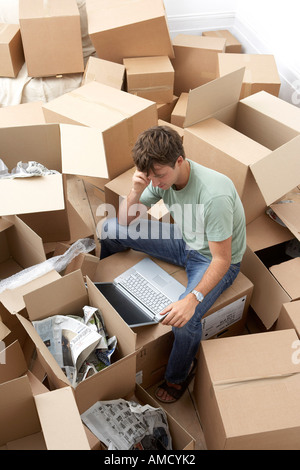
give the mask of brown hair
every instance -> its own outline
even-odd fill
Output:
[[[146,130],[140,134],[133,148],[132,154],[134,162],[138,170],[143,172],[149,175],[149,170],[153,170],[153,166],[156,164],[174,167],[179,156],[185,158],[185,154],[181,137],[173,128],[166,126],[155,126]]]

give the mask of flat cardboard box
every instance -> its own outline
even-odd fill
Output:
[[[241,44],[235,36],[228,30],[217,30],[213,31],[204,31],[202,32],[202,36],[209,37],[219,37],[224,38],[226,39],[226,43],[225,52],[228,53],[242,53],[242,46]]]
[[[295,300],[295,301],[283,304],[277,321],[275,325],[275,330],[295,329],[299,339],[300,337],[300,300]]]
[[[0,217],[0,280],[6,279],[22,270],[43,262],[46,258],[41,238],[21,220],[16,216]]]
[[[88,127],[94,134],[93,142],[90,138],[85,140],[86,148],[84,153],[88,155],[90,147],[97,144],[99,155],[98,160],[94,161],[89,170],[84,172],[84,176],[99,178],[112,179],[131,167],[132,163],[131,150],[139,134],[145,129],[157,124],[157,112],[155,103],[103,84],[94,81],[87,84],[74,91],[65,94],[47,103],[43,107],[46,123],[56,122],[81,125],[84,133],[84,126]],[[82,175],[83,171],[79,166],[77,170],[71,160],[66,172],[72,170],[72,174]],[[107,174],[96,172],[94,167],[98,162],[106,164]],[[82,165],[86,166],[85,160],[81,159]],[[77,138],[81,140],[80,133]]]
[[[226,41],[224,38],[207,37],[185,34],[178,34],[173,40],[173,45],[175,56],[172,62],[175,72],[174,95],[179,96],[184,92],[188,93],[190,90],[198,87],[217,78],[218,69],[217,68],[218,53],[224,52]]]
[[[19,7],[19,21],[25,57],[29,77],[41,77],[54,76],[60,74],[80,73],[84,71],[84,67],[80,20],[80,16],[76,0],[67,0],[63,2],[59,0],[53,0],[49,3],[42,0],[20,0]]]
[[[0,410],[1,422],[0,445],[10,450],[91,450],[80,417],[72,391],[70,387],[34,395],[28,377],[24,376],[6,382],[0,385],[0,393],[1,399]]]
[[[99,58],[122,64],[123,58],[128,57],[142,57],[160,55],[166,55],[170,57],[174,57],[174,53],[168,27],[164,5],[162,0],[154,0],[150,3],[146,0],[124,0],[120,2],[119,0],[86,0],[86,8],[88,20],[88,32],[97,54]]]
[[[12,127],[29,125],[38,124],[44,124],[45,120],[42,108],[42,101],[36,101],[34,102],[24,103],[16,105],[7,106],[0,108],[0,127]]]
[[[178,100],[178,96],[173,95],[173,100],[169,103],[157,103],[158,120],[162,120],[167,122],[170,123],[171,121],[171,116],[175,106]]]
[[[82,414],[98,401],[113,400],[122,399],[134,401],[142,405],[149,405],[155,408],[161,407],[142,387],[135,382],[135,372],[136,368],[135,355],[129,355],[102,372],[102,377],[97,376],[99,386],[92,386],[91,382],[86,382],[86,387],[79,390],[78,386],[75,391],[75,398],[80,414]],[[189,450],[193,451],[195,447],[195,439],[165,410],[172,441],[172,450]]]
[[[124,89],[125,72],[125,68],[123,64],[119,64],[106,60],[101,59],[93,56],[89,56],[85,69],[81,85],[82,86],[92,81],[96,81],[120,90]]]
[[[41,363],[47,375],[48,382],[51,389],[57,389],[72,386],[67,377],[38,334],[31,322],[40,320],[57,314],[68,315],[83,315],[82,308],[87,305],[98,308],[102,313],[109,337],[116,335],[118,343],[117,348],[112,357],[112,362],[116,362],[127,355],[135,351],[135,344],[134,339],[124,328],[124,322],[106,300],[94,285],[89,278],[86,279],[87,287],[85,284],[81,271],[77,270],[58,279],[25,295],[24,300],[29,319],[25,318],[21,314],[16,314],[19,320],[34,343]],[[94,381],[101,371],[77,385],[76,390],[86,386],[87,381]]]
[[[248,96],[263,90],[275,96],[279,95],[281,83],[274,56],[269,54],[234,54],[220,53],[218,56],[218,76],[223,76],[233,71],[245,66],[245,73],[241,90],[240,99],[246,98]]]
[[[4,77],[15,78],[18,74],[25,61],[21,36],[20,29],[19,25],[15,24],[8,24],[0,23],[0,77]]]
[[[126,70],[126,88],[129,93],[148,99],[157,103],[171,103],[173,99],[174,83],[174,69],[168,56],[161,56],[125,58],[122,60]]]
[[[299,418],[300,364],[292,361],[292,346],[298,339],[295,330],[281,330],[212,340],[201,343],[198,366],[195,379],[194,394],[208,450],[295,450],[299,448],[300,422]]]

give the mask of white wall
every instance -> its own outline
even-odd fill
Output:
[[[282,83],[280,93],[280,97],[300,107],[300,55],[299,51],[300,43],[299,13],[300,5],[299,0],[183,0],[164,0],[171,37],[181,33],[201,35],[203,31],[211,29],[229,29],[242,43],[244,53],[268,53],[274,55]]]

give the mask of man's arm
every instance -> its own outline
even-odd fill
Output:
[[[208,268],[195,289],[200,292],[205,296],[213,289],[224,276],[230,267],[231,261],[231,246],[232,236],[222,242],[209,242],[210,250],[212,254],[212,260]],[[188,322],[193,315],[197,306],[199,303],[194,294],[188,293],[185,298],[171,304],[160,314],[168,314],[161,323],[165,325],[171,325],[177,327],[182,327]]]
[[[143,173],[137,170],[136,170],[133,176],[132,181],[132,187],[126,199],[124,199],[120,205],[118,213],[118,221],[120,225],[129,225],[131,221],[142,215],[146,212],[148,208],[144,205],[139,202],[141,196],[144,190],[148,185],[150,183],[150,179]]]

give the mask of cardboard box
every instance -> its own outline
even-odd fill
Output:
[[[275,325],[275,330],[295,329],[298,336],[300,339],[300,300],[295,300],[295,301],[283,304],[277,321]]]
[[[173,95],[173,100],[169,103],[157,103],[158,120],[162,120],[167,122],[170,123],[171,121],[171,116],[174,108],[178,100],[178,96]]]
[[[35,233],[21,220],[16,216],[8,216],[6,217],[0,217],[0,280],[3,280],[23,270],[46,260],[46,258],[41,238]]]
[[[91,382],[87,383],[85,389],[77,387],[75,391],[75,397],[79,411],[81,414],[87,410],[98,401],[110,400],[114,400],[122,398],[126,400],[131,400],[143,405],[147,404],[155,408],[161,407],[142,387],[135,383],[135,369],[136,371],[135,355],[131,355],[114,364],[110,367],[105,369],[102,373],[102,377],[98,376],[99,385],[91,387]],[[172,438],[172,446],[173,450],[194,450],[195,446],[195,439],[165,410],[167,418],[169,430]]]
[[[9,450],[91,450],[85,433],[71,388],[67,387],[62,389],[43,393],[34,396],[27,376],[25,376],[0,384],[1,403],[0,407],[1,425],[0,445]]]
[[[242,53],[242,46],[241,44],[235,36],[228,30],[217,30],[213,31],[204,31],[202,32],[202,36],[209,37],[215,37],[224,38],[226,39],[226,43],[225,52],[228,53]]]
[[[0,77],[6,77],[15,78],[18,74],[25,61],[21,36],[20,29],[19,25],[15,24],[8,24],[0,23]]]
[[[112,362],[116,362],[122,358],[135,351],[135,346],[134,339],[124,328],[124,322],[106,300],[90,280],[86,278],[87,286],[86,286],[81,271],[78,270],[64,276],[25,295],[24,300],[29,319],[25,318],[21,314],[16,314],[19,320],[34,343],[36,347],[42,365],[47,374],[47,378],[50,389],[57,389],[72,385],[67,377],[38,334],[31,322],[40,320],[58,314],[83,316],[82,308],[87,305],[98,308],[102,313],[109,337],[116,335],[118,343],[116,350],[112,357]],[[85,388],[87,380],[93,382],[101,371],[77,385],[76,389]]]
[[[122,64],[123,58],[130,57],[141,57],[161,55],[166,55],[170,57],[174,57],[174,53],[169,33],[164,5],[162,0],[154,0],[150,3],[146,0],[125,0],[121,2],[118,0],[86,0],[86,6],[88,21],[88,29],[89,35],[99,58]]]
[[[124,65],[90,56],[88,59],[85,69],[81,85],[82,86],[92,81],[94,81],[122,90],[124,89],[125,71]]]
[[[84,66],[81,35],[80,16],[76,0],[67,0],[63,2],[56,0],[50,2],[46,2],[42,0],[20,0],[19,9],[19,20],[24,51],[28,74],[31,77],[45,77],[60,74],[79,73],[84,71]]]
[[[208,82],[217,78],[218,54],[225,51],[226,40],[223,38],[215,38],[184,34],[178,34],[173,40],[173,45],[175,57],[172,62],[175,72],[174,94],[179,97],[183,92],[187,92]]]
[[[12,127],[29,125],[40,124],[44,124],[45,120],[42,108],[42,101],[36,101],[34,102],[24,103],[16,105],[7,106],[0,108],[0,127]]]
[[[206,443],[209,450],[295,450],[299,448],[300,423],[299,418],[300,364],[292,360],[293,351],[292,346],[298,339],[295,330],[285,330],[239,336],[208,341],[201,343],[198,366],[195,380],[194,395],[204,433]]]
[[[85,176],[97,177],[109,179],[114,178],[132,166],[131,150],[139,134],[147,128],[157,124],[157,112],[155,103],[97,82],[91,82],[76,90],[65,94],[51,101],[43,106],[46,122],[51,123],[58,122],[70,124],[78,124],[89,127],[94,134],[97,141],[99,156],[90,168],[89,172],[85,171]],[[107,175],[96,173],[94,166],[97,162],[106,164]],[[72,174],[84,174],[80,167],[75,170],[75,166],[70,163],[69,168],[72,169]],[[90,139],[85,139],[85,145],[95,145]],[[85,160],[80,159],[82,166],[86,166]],[[89,146],[84,153],[88,154]]]
[[[124,58],[123,61],[126,71],[127,85],[127,92],[148,99],[157,103],[171,103],[173,99],[174,81],[174,69],[168,56],[154,56],[151,57]]]
[[[274,56],[266,54],[226,54],[222,53],[218,55],[218,76],[223,76],[233,71],[245,66],[245,72],[241,90],[240,99],[246,98],[248,96],[263,90],[273,95],[278,96],[279,94],[281,83]]]

